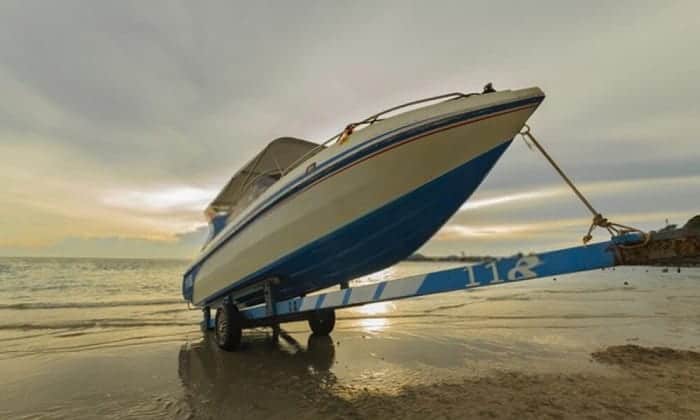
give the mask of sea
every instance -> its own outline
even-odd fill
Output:
[[[188,307],[181,297],[181,276],[190,261],[183,260],[76,258],[0,258],[0,359],[42,354],[104,349],[170,341],[181,342],[199,335],[200,310]],[[700,268],[678,269],[674,267],[626,267],[537,280],[470,291],[453,293],[353,309],[339,312],[339,318],[372,318],[366,324],[370,328],[398,322],[404,314],[415,317],[417,313],[434,314],[442,308],[451,308],[450,316],[462,317],[465,324],[491,326],[495,324],[512,325],[513,334],[521,333],[521,323],[545,329],[563,323],[572,326],[633,324],[635,329],[658,329],[648,337],[655,337],[655,345],[665,340],[681,346],[693,346],[700,341]],[[368,283],[455,266],[448,264],[406,262],[358,280],[354,283]]]
[[[181,276],[189,261],[183,260],[78,258],[0,258],[0,359],[54,352],[65,352],[123,346],[180,338],[195,327],[200,315],[198,311],[190,311],[180,295]]]
[[[305,322],[283,324],[282,338],[275,343],[268,329],[246,330],[240,352],[224,353],[199,329],[200,311],[189,307],[181,298],[181,275],[190,262],[182,260],[67,258],[0,258],[0,419],[151,418],[316,418],[345,413],[351,418],[362,417],[351,413],[371,394],[381,402],[393,395],[415,395],[405,390],[441,386],[445,393],[468,378],[478,381],[494,372],[526,372],[530,375],[615,375],[616,370],[591,361],[592,352],[618,345],[700,350],[700,268],[678,270],[674,267],[620,267],[397,301],[377,303],[338,311],[336,326],[330,337],[314,337]],[[353,282],[370,283],[453,267],[449,264],[405,262]],[[424,407],[427,415],[442,406],[441,396]],[[456,390],[451,398],[464,398]]]

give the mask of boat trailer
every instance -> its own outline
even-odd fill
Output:
[[[694,217],[682,228],[667,228],[660,231],[647,233],[629,232],[618,235],[608,241],[546,252],[495,259],[491,261],[354,287],[344,284],[337,290],[278,301],[275,298],[275,287],[278,282],[274,277],[261,283],[264,289],[265,303],[249,307],[237,303],[234,295],[228,297],[219,303],[215,320],[211,316],[210,307],[203,308],[204,318],[202,325],[203,330],[216,329],[217,344],[225,350],[235,350],[240,344],[242,328],[273,327],[273,338],[279,337],[280,323],[307,320],[314,335],[327,335],[332,331],[335,323],[335,310],[373,303],[497,285],[585,271],[609,268],[617,266],[650,265],[681,266],[697,265],[700,260],[700,215]]]

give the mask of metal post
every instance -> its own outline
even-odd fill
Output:
[[[203,318],[203,320],[201,324],[201,331],[205,331],[213,329],[213,324],[211,318],[211,314],[210,307],[206,306],[202,308]]]
[[[278,341],[280,333],[280,326],[276,318],[277,315],[276,302],[274,290],[274,285],[279,284],[279,280],[275,277],[264,280],[264,292],[266,315],[271,321],[271,325],[273,332],[272,340],[276,342]]]

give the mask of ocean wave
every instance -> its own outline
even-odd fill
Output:
[[[21,330],[25,331],[32,330],[74,330],[94,328],[134,328],[158,326],[161,327],[165,326],[170,327],[196,326],[197,323],[181,321],[164,320],[144,321],[140,320],[136,321],[115,319],[95,319],[93,320],[75,320],[52,323],[26,323],[0,324],[0,331],[6,330]]]
[[[156,300],[123,301],[89,302],[42,302],[24,303],[0,304],[0,310],[26,310],[49,309],[70,309],[115,307],[132,306],[153,306],[162,305],[187,304],[183,299],[158,299]]]

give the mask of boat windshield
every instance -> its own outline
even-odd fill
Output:
[[[210,223],[217,217],[225,215],[227,221],[232,220],[252,203],[256,199],[279,180],[288,170],[292,165],[296,166],[306,155],[311,156],[310,151],[318,149],[320,145],[305,140],[289,137],[283,137],[273,141],[240,170],[236,173],[208,207],[205,212]],[[216,229],[213,236],[217,234],[220,229]]]

